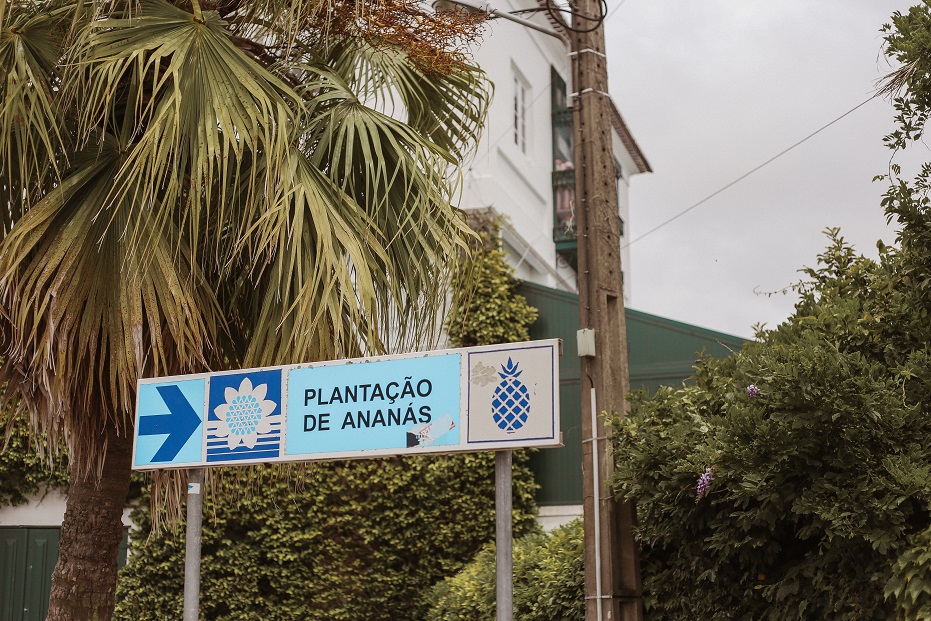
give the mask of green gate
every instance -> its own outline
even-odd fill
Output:
[[[43,621],[47,614],[51,577],[57,558],[60,533],[60,528],[0,528],[0,621]]]

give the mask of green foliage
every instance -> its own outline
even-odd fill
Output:
[[[517,540],[514,547],[514,617],[523,621],[581,621],[584,617],[583,529],[581,521],[577,520],[548,534],[533,534]],[[436,585],[429,596],[434,603],[427,617],[427,621],[493,621],[496,617],[495,594],[495,547],[489,543],[462,572]]]
[[[696,370],[696,384],[635,398],[629,418],[615,420],[616,488],[620,496],[637,501],[647,612],[652,619],[931,619],[931,380],[931,165],[925,164],[913,180],[904,180],[893,156],[888,175],[878,176],[891,182],[882,202],[887,218],[899,226],[896,247],[878,243],[878,261],[858,256],[834,230],[828,231],[832,243],[798,289],[800,299],[792,317],[772,331],[762,332],[736,356],[724,361],[705,360]],[[931,108],[931,2],[924,0],[904,14],[897,12],[885,29],[886,54],[903,65],[888,77],[885,91],[895,96],[897,129],[885,139],[894,153],[921,139]],[[697,497],[695,485],[705,471],[714,475],[707,494]]]
[[[905,13],[897,11],[892,15],[890,23],[883,26],[886,55],[901,66],[886,79],[884,91],[895,96],[896,117],[897,129],[886,137],[886,143],[895,150],[904,149],[922,135],[931,105],[931,2],[923,0]]]
[[[452,305],[448,322],[448,334],[452,342],[460,346],[469,346],[510,342],[517,342],[529,340],[528,328],[536,319],[538,312],[516,290],[519,284],[513,269],[505,262],[505,254],[500,246],[500,220],[483,214],[472,217],[470,224],[479,231],[479,243],[475,244],[457,266],[453,279],[452,296]]]
[[[904,621],[915,619],[931,619],[931,528],[913,537],[911,544],[898,558],[893,568],[893,577],[886,583],[885,594],[887,598],[895,598],[897,613],[897,620]]]
[[[205,507],[200,607],[206,619],[275,621],[361,619],[368,621],[423,618],[436,595],[428,595],[433,584],[459,571],[494,535],[494,457],[489,453],[316,464],[291,482],[275,468],[260,468],[247,478],[219,477]],[[184,544],[180,533],[153,531],[148,512],[138,510],[134,519],[143,526],[132,542],[132,555],[120,579],[116,618],[137,621],[180,617],[182,602]],[[459,330],[452,338],[462,344],[485,344],[528,339],[526,328],[537,312],[512,291],[518,284],[499,249],[487,255],[476,254],[466,270],[478,282],[468,296],[469,307],[505,309],[497,314],[478,312],[459,317]],[[527,466],[528,451],[514,453],[513,487],[515,536],[536,534],[533,475]],[[536,568],[537,586],[563,582],[566,575],[581,578],[581,557],[567,561],[554,555]],[[569,610],[576,603],[571,594],[536,606],[541,610]],[[555,546],[581,545],[581,533],[553,539]],[[237,489],[243,479],[248,481],[249,491]],[[455,291],[462,292],[466,281],[460,280]]]
[[[801,299],[793,316],[775,330],[761,333],[736,356],[723,361],[706,360],[696,369],[696,384],[635,397],[630,417],[615,419],[616,487],[621,496],[637,502],[646,604],[651,619],[766,619],[807,618],[853,619],[926,618],[929,561],[927,532],[931,525],[931,421],[928,399],[931,389],[927,327],[911,318],[921,297],[900,276],[914,265],[909,253],[883,247],[879,263],[860,257],[832,230],[832,243],[800,289]],[[696,482],[708,467],[714,476],[708,495],[696,499]],[[760,389],[755,398],[746,389],[752,384]]]
[[[259,468],[242,491],[243,482],[230,476],[219,479],[205,503],[201,587],[201,608],[204,619],[280,621],[305,620],[390,620],[423,618],[429,602],[425,596],[433,584],[459,570],[494,534],[494,459],[492,453],[447,455],[314,464],[305,473],[286,478],[276,467]],[[133,536],[130,560],[120,577],[116,618],[138,621],[181,617],[184,556],[183,530],[152,532],[147,511],[137,511],[135,517],[143,528]],[[516,453],[514,475],[515,533],[524,534],[535,530],[534,481],[523,456]]]
[[[4,445],[0,438],[0,506],[23,504],[43,488],[65,488],[68,484],[67,465],[63,463],[50,463],[48,459],[48,451],[44,450],[44,439],[38,438],[29,433],[27,421],[24,417],[15,417],[11,423],[8,439]]]

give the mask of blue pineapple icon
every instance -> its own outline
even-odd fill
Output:
[[[502,380],[495,389],[492,403],[494,420],[498,427],[508,433],[512,433],[524,426],[528,418],[530,406],[530,398],[528,389],[518,378],[522,372],[518,370],[518,364],[513,363],[510,356],[506,365],[502,365],[499,375]]]

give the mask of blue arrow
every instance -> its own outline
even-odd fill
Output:
[[[139,428],[139,435],[169,435],[156,453],[150,462],[171,462],[177,455],[201,424],[201,420],[182,393],[178,385],[157,386],[156,388],[169,410],[169,414],[153,415],[140,417]]]

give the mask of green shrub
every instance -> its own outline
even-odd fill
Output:
[[[584,617],[583,529],[581,521],[577,520],[548,534],[532,534],[516,540],[514,547],[514,618],[523,621],[581,621]],[[436,585],[429,594],[432,606],[427,617],[427,621],[493,621],[496,617],[495,594],[495,546],[491,544],[485,546],[472,562],[458,574]]]
[[[469,214],[470,225],[478,231],[479,237],[472,245],[469,255],[462,258],[453,274],[452,301],[447,327],[447,331],[451,342],[458,346],[471,346],[524,341],[529,340],[529,327],[535,320],[538,314],[537,309],[528,304],[526,299],[517,293],[519,281],[514,274],[514,269],[507,264],[500,240],[501,219],[492,212],[476,211]]]
[[[927,619],[931,594],[931,553],[928,546],[931,523],[931,361],[928,323],[911,320],[924,293],[901,279],[902,272],[915,261],[908,253],[884,248],[878,263],[858,256],[832,231],[833,243],[800,289],[801,299],[792,317],[773,331],[762,332],[737,355],[723,361],[705,360],[697,369],[694,385],[634,397],[630,417],[614,419],[615,485],[621,496],[637,503],[646,609],[651,619],[910,619]],[[707,493],[698,493],[697,483],[705,472],[711,480]]]
[[[283,477],[279,467],[260,467],[250,478],[248,491],[239,489],[241,479],[228,474],[215,483],[204,508],[201,591],[201,609],[204,619],[272,621],[313,620],[389,620],[422,618],[427,606],[425,596],[435,582],[458,571],[494,534],[494,458],[490,452],[313,464],[304,477]],[[130,561],[119,577],[117,618],[135,621],[172,619],[181,617],[184,556],[183,530],[152,532],[147,512],[139,510],[134,517],[143,528],[133,536]],[[514,478],[515,532],[523,534],[536,530],[533,480],[523,453],[515,453]]]

